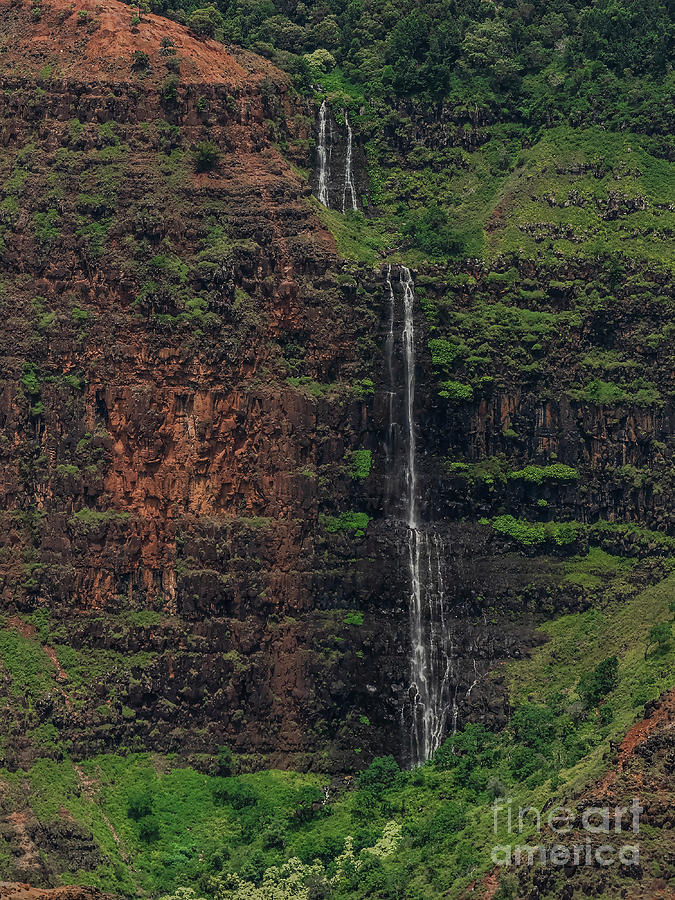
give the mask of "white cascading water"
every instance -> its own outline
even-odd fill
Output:
[[[456,692],[451,696],[451,683],[456,680],[456,657],[452,631],[445,617],[445,545],[440,535],[431,527],[422,525],[419,518],[415,428],[415,365],[414,282],[409,269],[401,266],[400,281],[403,292],[403,329],[402,334],[404,378],[405,486],[404,502],[407,531],[407,554],[411,588],[410,605],[411,656],[410,663],[410,757],[413,765],[419,765],[431,758],[444,739],[448,714],[452,710],[453,730],[456,730],[457,716]],[[390,378],[394,390],[393,363],[394,292],[389,269],[387,275],[390,306],[390,333],[387,337],[387,353]]]
[[[350,193],[351,203],[350,209],[357,210],[356,194],[352,171],[352,129],[346,111],[342,111],[344,112],[347,135],[347,139],[345,159],[345,171],[343,192],[342,205],[343,214],[347,208],[347,193]]]
[[[330,176],[329,159],[330,150],[327,144],[327,104],[325,98],[320,106],[319,117],[317,149],[318,165],[319,169],[318,174],[318,199],[325,207],[329,208],[329,192],[328,194]]]

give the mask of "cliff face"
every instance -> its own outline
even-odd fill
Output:
[[[403,528],[387,508],[393,474],[385,456],[389,399],[384,351],[388,324],[384,275],[340,260],[332,235],[322,226],[303,166],[311,165],[314,111],[292,97],[286,76],[254,55],[197,39],[176,24],[150,15],[133,27],[128,6],[84,2],[76,12],[60,0],[39,9],[1,4],[0,54],[3,291],[0,475],[0,597],[12,640],[35,660],[35,671],[2,673],[11,742],[3,750],[8,766],[27,765],[44,746],[44,726],[57,726],[59,738],[46,752],[79,756],[122,748],[202,753],[228,743],[250,764],[347,771],[373,754],[396,749],[408,683],[410,581]],[[456,643],[454,680],[458,719],[504,725],[509,710],[503,680],[487,676],[496,661],[520,656],[539,641],[533,627],[548,614],[589,604],[588,587],[570,579],[555,539],[523,555],[508,537],[478,521],[526,511],[540,520],[619,518],[659,530],[673,525],[665,491],[673,406],[666,401],[672,374],[657,350],[666,315],[659,272],[625,289],[616,308],[580,298],[589,284],[602,291],[614,276],[591,264],[552,267],[501,259],[491,268],[470,262],[459,271],[428,267],[417,274],[418,385],[416,411],[424,512],[444,543]],[[607,406],[583,394],[590,376],[615,363],[596,351],[625,352],[638,345],[655,383],[627,388]],[[642,553],[633,535],[577,533],[571,550],[586,551],[590,542]],[[513,472],[559,463],[577,474],[543,484]],[[345,162],[343,124],[331,114],[337,169]],[[366,193],[363,150],[353,149],[357,191]],[[359,471],[357,451],[370,454],[366,473]],[[533,301],[543,310],[536,322],[527,317]],[[657,562],[642,581],[660,576]],[[475,469],[488,456],[492,469]]]
[[[312,531],[330,471],[337,498],[351,489],[344,453],[358,442],[363,405],[356,387],[363,368],[357,343],[368,313],[340,274],[333,240],[312,214],[307,188],[274,146],[292,128],[303,134],[281,73],[247,53],[229,54],[222,45],[193,38],[182,28],[151,16],[132,29],[128,6],[84,4],[78,14],[59,2],[43,8],[37,20],[29,7],[3,5],[2,116],[4,314],[1,406],[3,511],[2,592],[4,611],[48,614],[51,630],[34,639],[49,650],[62,685],[49,700],[49,712],[27,713],[31,726],[56,716],[82,751],[130,740],[208,748],[237,733],[243,750],[288,753],[305,748],[311,680],[307,659],[325,624],[290,619],[317,609],[323,581]],[[85,647],[105,661],[91,684]],[[113,713],[94,713],[91,696]],[[121,708],[135,710],[125,723]]]

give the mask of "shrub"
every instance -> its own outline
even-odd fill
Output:
[[[458,401],[472,401],[474,393],[472,386],[452,380],[441,382],[441,389],[439,393],[440,398]]]
[[[510,515],[503,515],[495,518],[492,523],[493,529],[499,533],[512,539],[526,547],[531,547],[541,545],[545,540],[545,530],[543,525],[539,523],[530,523],[524,520],[516,519]]]
[[[144,818],[150,815],[152,811],[152,798],[150,794],[146,792],[137,792],[129,796],[127,804],[127,816],[135,821],[139,821]]]
[[[387,788],[393,786],[401,772],[400,767],[392,755],[374,758],[368,768],[363,771],[359,777],[359,783],[360,787],[368,789],[377,795]]]
[[[653,646],[652,654],[664,654],[668,652],[670,648],[672,631],[671,624],[667,622],[663,622],[654,625],[649,632],[645,652],[645,659],[649,651]]]
[[[579,688],[579,692],[583,698],[587,708],[593,707],[618,685],[618,661],[615,655],[602,661],[592,672],[581,679]]]
[[[461,354],[462,348],[459,344],[455,344],[444,338],[434,338],[428,341],[428,345],[432,358],[432,363],[434,366],[445,367],[452,365],[457,357]]]
[[[163,103],[167,104],[176,102],[178,98],[178,94],[179,78],[174,74],[167,76],[160,91],[160,96]]]
[[[509,474],[509,479],[521,479],[526,482],[539,485],[546,481],[552,481],[556,482],[565,481],[574,481],[579,479],[579,474],[577,470],[569,466],[559,463],[542,467],[534,465],[529,465],[523,469],[514,471]]]
[[[223,745],[218,748],[216,763],[217,773],[220,776],[229,776],[232,774],[233,762],[233,755],[231,750],[227,746]]]
[[[304,824],[310,821],[317,814],[323,795],[319,788],[315,786],[308,785],[300,789],[293,804],[292,818],[296,824]]]
[[[318,520],[325,528],[328,533],[347,532],[351,532],[354,537],[363,537],[370,521],[369,515],[364,512],[347,511],[336,517],[321,515]]]
[[[156,841],[159,837],[159,825],[155,817],[147,816],[140,821],[139,830],[139,839],[144,843],[150,843]]]
[[[230,778],[225,778],[221,783],[217,784],[213,787],[213,796],[215,805],[228,805],[236,810],[240,810],[257,805],[258,799],[257,794],[251,787],[244,783]]]
[[[410,236],[415,246],[431,256],[458,256],[463,252],[465,244],[463,237],[450,227],[447,213],[436,204],[432,204],[426,210],[404,226],[404,233]]]
[[[135,50],[133,56],[131,70],[137,72],[145,72],[149,70],[150,66],[150,59],[147,53],[143,51]]]
[[[197,145],[195,156],[195,167],[198,172],[203,172],[213,169],[217,163],[220,155],[220,150],[215,144],[209,141],[204,141]]]
[[[372,459],[372,455],[371,450],[355,450],[351,455],[351,475],[354,480],[365,480],[370,474]]]

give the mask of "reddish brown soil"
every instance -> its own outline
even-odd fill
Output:
[[[593,793],[604,792],[613,785],[619,775],[633,758],[636,748],[645,742],[654,732],[669,730],[675,727],[675,691],[672,691],[650,716],[637,722],[627,733],[620,746],[616,761],[616,767],[608,773],[598,787]]]
[[[71,886],[52,889],[41,889],[32,887],[27,884],[4,882],[0,882],[0,900],[105,900],[106,896],[96,889],[92,888]]]
[[[31,24],[30,47],[28,54],[15,55],[12,50],[27,42],[19,24],[22,17],[16,17],[3,42],[8,51],[3,56],[0,71],[24,76],[39,71],[46,63],[54,66],[52,77],[81,78],[86,81],[119,81],[121,73],[128,72],[130,77],[134,51],[143,51],[150,57],[151,69],[148,76],[137,76],[145,82],[153,80],[153,67],[165,72],[159,54],[161,38],[169,37],[173,42],[181,61],[180,80],[185,83],[231,83],[243,80],[255,71],[273,76],[276,81],[284,80],[282,73],[258,57],[238,50],[228,50],[223,44],[211,39],[201,39],[179,24],[155,15],[144,14],[140,25],[131,28],[132,8],[115,0],[109,0],[104,4],[95,0],[78,0],[77,5],[68,0],[49,0],[42,5],[43,14],[39,22]],[[11,6],[10,0],[0,0],[0,9]],[[88,21],[84,23],[78,12],[86,12]]]

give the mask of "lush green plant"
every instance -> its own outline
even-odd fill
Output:
[[[473,389],[471,385],[451,380],[441,382],[441,390],[439,390],[439,396],[445,399],[456,401],[472,401],[474,394]]]
[[[130,795],[127,804],[127,816],[135,821],[139,821],[145,817],[150,816],[152,812],[153,800],[152,795],[147,792],[140,792],[136,791]]]
[[[370,521],[369,514],[362,512],[348,511],[341,514],[337,517],[322,515],[319,520],[328,533],[345,532],[351,532],[354,537],[363,537]]]
[[[540,485],[547,481],[575,481],[579,479],[579,474],[576,469],[560,463],[542,467],[534,465],[530,465],[520,470],[510,472],[508,478],[516,480],[521,479],[526,482]]]
[[[370,450],[357,450],[350,453],[350,469],[353,479],[363,481],[370,475],[372,460],[372,454]]]

